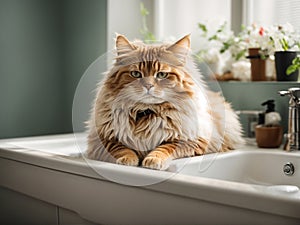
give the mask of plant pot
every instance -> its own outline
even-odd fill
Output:
[[[248,58],[250,59],[251,65],[251,80],[254,81],[265,81],[267,80],[266,75],[266,60],[262,59],[259,52],[260,50],[260,48],[249,48],[248,51],[249,54]]]
[[[286,74],[286,71],[288,67],[292,64],[293,59],[295,59],[297,55],[297,52],[291,51],[278,51],[276,52],[275,53],[275,59],[276,77],[277,81],[297,81],[299,73],[298,70],[297,70],[289,75]]]
[[[258,147],[263,148],[277,148],[281,145],[282,141],[283,133],[283,128],[280,126],[276,126],[268,127],[261,125],[257,125],[255,128],[255,132],[256,140]]]

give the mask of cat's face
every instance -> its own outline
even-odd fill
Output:
[[[189,36],[187,36],[172,45],[166,46],[167,45],[150,46],[139,44],[130,43],[124,36],[118,36],[117,39],[116,44],[118,55],[116,61],[116,70],[108,79],[106,83],[109,87],[112,93],[120,99],[128,99],[137,103],[152,104],[157,104],[165,102],[169,102],[175,99],[179,99],[188,98],[192,96],[191,86],[193,82],[191,78],[184,69],[185,59],[189,50],[189,45],[190,43]]]

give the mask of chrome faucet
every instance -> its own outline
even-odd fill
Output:
[[[288,127],[287,142],[284,147],[284,150],[290,151],[295,150],[300,150],[300,88],[296,87],[292,87],[294,88],[290,88],[286,91],[279,91],[280,96],[286,96],[286,95],[290,96],[289,105],[289,110]]]

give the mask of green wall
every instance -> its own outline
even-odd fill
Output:
[[[64,62],[65,64],[64,69],[66,89],[68,90],[66,93],[66,103],[64,106],[64,111],[66,120],[65,125],[68,131],[69,131],[72,126],[71,114],[72,116],[72,106],[75,90],[80,79],[90,64],[94,62],[97,58],[106,52],[107,22],[107,5],[106,0],[65,0],[63,9],[64,15],[63,31],[64,35],[63,46],[65,55],[64,56]]]
[[[89,65],[99,56],[106,51],[106,0],[0,0],[0,123],[0,138],[71,132],[72,128],[72,102],[75,89],[80,78]]]

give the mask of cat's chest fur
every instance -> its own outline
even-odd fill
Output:
[[[130,104],[123,104],[113,109],[113,122],[112,124],[115,138],[129,148],[140,151],[150,151],[154,149],[163,142],[171,142],[175,140],[186,140],[195,138],[204,134],[199,134],[202,132],[197,121],[197,112],[195,115],[195,104],[189,107],[189,103],[183,104],[183,107],[175,106],[169,103],[162,103],[164,104],[149,105],[127,106]]]
[[[149,106],[148,108],[144,108],[140,109],[136,108],[119,108],[114,110],[113,117],[113,124],[115,137],[123,144],[128,147],[135,150],[142,151],[148,151],[152,150],[163,142],[169,140],[175,139],[181,137],[181,132],[180,128],[181,124],[181,121],[171,122],[171,118],[167,117],[169,112],[161,111],[157,111],[157,107]],[[173,110],[172,114],[179,114]]]

